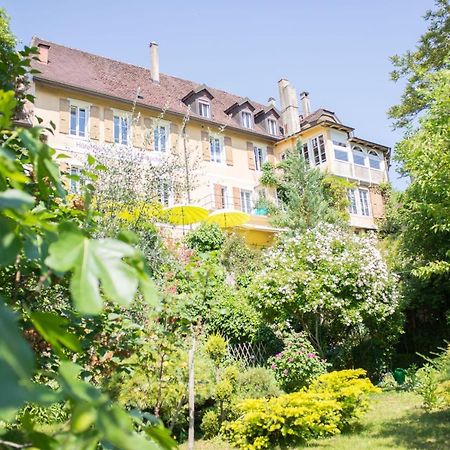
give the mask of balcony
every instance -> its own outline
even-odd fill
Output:
[[[387,180],[386,175],[384,170],[373,169],[369,167],[338,160],[335,159],[333,162],[333,169],[332,174],[347,178],[351,178],[367,182],[373,184],[378,184]]]

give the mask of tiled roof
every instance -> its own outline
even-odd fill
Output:
[[[129,102],[135,102],[138,88],[140,96],[136,104],[140,106],[154,108],[184,115],[187,109],[182,100],[186,95],[201,84],[160,73],[160,83],[151,82],[151,73],[148,69],[110,59],[67,47],[35,37],[31,45],[45,44],[49,46],[48,64],[43,64],[35,60],[32,65],[42,73],[35,75],[36,81],[43,80],[53,82],[103,95],[114,97]],[[241,128],[247,132],[249,131],[233,120],[229,118],[225,112],[232,104],[244,102],[245,98],[216,89],[207,87],[213,96],[211,103],[212,116],[211,121],[219,125],[227,125],[234,128]],[[261,125],[255,124],[253,132],[275,139]],[[256,112],[267,107],[252,100]],[[191,116],[201,118],[196,114],[191,112]]]

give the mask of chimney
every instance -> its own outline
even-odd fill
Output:
[[[276,106],[276,101],[274,97],[270,97],[267,102],[268,104],[268,106],[275,108]]]
[[[311,114],[311,106],[309,96],[309,92],[302,92],[300,95],[301,104],[302,104],[303,117],[305,117]]]
[[[285,132],[288,136],[300,131],[300,123],[296,90],[287,79],[281,79],[278,83],[279,88],[281,116],[283,125]]]
[[[38,46],[39,53],[38,57],[40,62],[44,64],[48,64],[48,60],[49,50],[50,46],[42,43],[39,43]]]
[[[151,78],[153,82],[159,83],[159,53],[158,44],[155,42],[151,42],[150,44],[150,48],[151,70]]]

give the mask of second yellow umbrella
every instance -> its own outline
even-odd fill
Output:
[[[241,211],[229,209],[221,209],[210,213],[205,222],[212,223],[217,223],[220,227],[225,228],[235,227],[242,225],[250,220],[250,215]]]

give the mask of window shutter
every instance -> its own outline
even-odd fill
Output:
[[[67,134],[69,133],[70,115],[70,103],[68,99],[66,99],[60,98],[60,111],[59,132],[62,133]]]
[[[89,128],[89,136],[91,139],[98,140],[99,138],[99,107],[94,105],[90,107]]]
[[[250,170],[255,170],[255,163],[254,150],[254,146],[252,142],[247,142],[247,152],[248,162],[248,166]]]
[[[222,203],[222,185],[216,184],[214,184],[214,204],[216,209],[222,209],[223,204]]]
[[[143,127],[142,131],[143,141],[143,147],[147,150],[153,150],[153,142],[154,136],[153,132],[152,119],[148,118],[143,118]]]
[[[201,134],[202,148],[203,160],[206,161],[210,161],[211,157],[210,143],[209,140],[209,133],[202,130]]]
[[[273,147],[269,146],[267,148],[267,161],[270,163],[274,163],[275,161],[274,151]]]
[[[110,108],[105,108],[104,113],[104,124],[105,138],[105,142],[109,142],[110,143],[114,142],[113,121],[113,110]]]
[[[224,137],[225,154],[226,160],[226,164],[230,166],[234,165],[233,164],[233,158],[232,141],[230,137]]]
[[[233,200],[234,208],[237,210],[241,210],[241,203],[240,192],[240,188],[236,187],[233,187]]]

